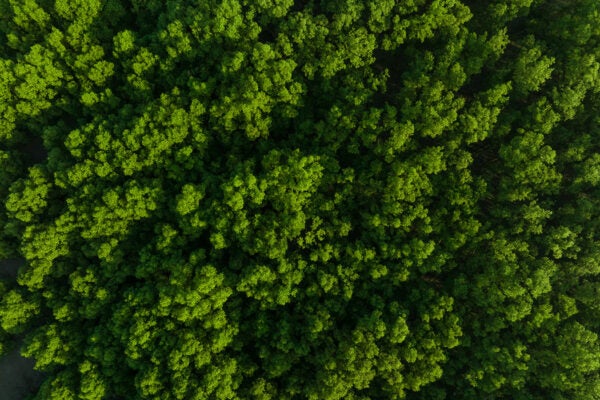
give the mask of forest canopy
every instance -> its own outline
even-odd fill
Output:
[[[53,0],[0,0],[0,259],[24,258],[16,280],[0,280],[0,353],[24,337],[20,350],[46,375],[34,400],[106,399],[207,400],[251,399],[368,400],[431,399],[600,400],[600,3],[596,0]]]

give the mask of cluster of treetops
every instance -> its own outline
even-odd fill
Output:
[[[600,389],[600,1],[585,0],[0,0],[0,258],[24,258],[16,280],[0,283],[0,332],[3,352],[17,345],[46,377],[33,399],[280,400],[414,400],[598,400]]]

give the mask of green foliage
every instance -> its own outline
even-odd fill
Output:
[[[12,335],[4,329],[3,325],[0,329],[0,356],[5,354],[12,348],[13,342],[14,334]],[[4,299],[7,294],[9,290],[9,283],[3,280],[0,280],[0,297]],[[12,321],[7,321],[10,326]],[[13,316],[8,318],[14,318]],[[14,316],[17,318],[19,316]]]
[[[31,301],[28,301],[19,290],[14,289],[2,293],[2,301],[0,304],[0,327],[5,331],[12,334],[19,333],[23,330],[27,322],[31,320],[39,310],[39,305]]]
[[[324,0],[96,1],[83,0],[0,0],[0,259],[21,256],[25,262],[14,282],[0,281],[0,354],[21,334],[24,338],[22,350],[47,376],[34,399],[329,399],[576,399],[597,400],[600,389],[600,155],[600,4],[595,0],[394,1]]]

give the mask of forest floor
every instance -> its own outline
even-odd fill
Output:
[[[22,400],[32,393],[35,392],[41,383],[44,374],[33,370],[34,361],[21,356],[19,350],[19,345],[2,357],[0,357],[0,400]],[[18,269],[24,262],[18,259],[0,260],[0,278],[7,279],[16,279]]]
[[[29,395],[35,392],[41,383],[43,377],[42,373],[38,372],[33,369],[34,363],[33,359],[28,359],[21,356],[17,347],[4,356],[0,358],[0,400],[23,400]]]

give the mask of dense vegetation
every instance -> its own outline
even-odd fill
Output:
[[[24,335],[23,350],[47,376],[35,399],[261,399],[600,400],[600,2],[596,0],[172,0],[0,0],[0,258],[24,257],[17,281],[0,283],[0,334],[6,349],[11,338]],[[31,150],[43,144],[46,154],[34,156]]]

